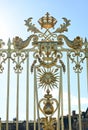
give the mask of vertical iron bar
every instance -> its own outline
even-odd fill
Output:
[[[0,120],[0,130],[2,130],[2,126],[1,117]]]
[[[86,78],[87,82],[87,94],[88,92],[88,58],[86,58],[86,62],[87,74],[87,80]]]
[[[36,75],[35,66],[34,68],[34,130],[36,130],[36,91],[35,93],[36,89],[35,90],[36,87]]]
[[[77,73],[77,80],[78,92],[78,103],[79,115],[79,130],[82,130],[81,117],[81,109],[80,96],[80,75],[78,71]],[[79,62],[78,57],[77,55],[77,64]]]
[[[35,76],[35,86],[36,98],[37,107],[37,111],[38,123],[38,130],[40,130],[40,118],[39,114],[38,101],[38,94],[37,85],[37,81]],[[36,76],[36,68],[35,66],[34,69],[35,72],[34,72]]]
[[[71,127],[71,102],[70,98],[71,100],[70,87],[70,68],[69,61],[68,52],[67,54],[67,79],[68,91],[68,109],[69,117],[68,115],[69,121],[69,130],[73,129]]]
[[[62,79],[62,68],[61,66],[60,72],[60,76],[61,88],[61,129],[64,130],[63,115],[63,92]]]
[[[61,92],[61,87],[60,83],[62,82],[59,82],[59,86],[58,99],[59,104],[58,108],[57,119],[57,130],[60,130],[60,118],[59,120],[60,114],[60,104]]]
[[[7,53],[8,62],[7,75],[7,101],[6,104],[7,102],[6,109],[6,130],[8,130],[8,126],[9,114],[9,98],[10,84],[10,40],[8,43],[8,55]]]
[[[18,69],[17,76],[17,86],[16,99],[16,130],[18,130],[18,124],[19,112],[19,71]],[[19,64],[19,56],[18,59],[17,64]]]
[[[27,52],[27,67],[26,72],[27,76],[26,74],[27,79],[26,77],[27,80],[26,83],[26,130],[29,130],[29,121],[28,123],[29,119],[29,52]]]
[[[58,100],[59,104],[58,108],[57,121],[57,130],[60,130],[60,118],[59,120],[60,116],[60,102],[61,98],[60,100],[61,96],[61,82],[59,82],[59,86],[58,89],[59,87],[58,91],[59,89],[58,96]]]

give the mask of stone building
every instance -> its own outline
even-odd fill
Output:
[[[72,130],[79,130],[79,121],[78,118],[79,120],[79,115],[75,113],[77,112],[73,111],[72,113],[71,120]],[[88,130],[88,107],[87,109],[84,113],[83,111],[81,115],[82,126],[82,130]],[[13,119],[13,121],[10,121],[8,126],[9,128],[7,129],[12,130],[16,130],[16,119]],[[69,128],[68,115],[66,117],[65,115],[63,119],[64,121],[64,130],[68,130]],[[19,121],[19,127],[18,125],[19,129],[20,130],[26,130],[26,121]],[[31,121],[29,123],[29,130],[34,130],[34,123],[35,122]],[[1,129],[0,130],[6,130],[6,122],[1,122]],[[38,123],[36,123],[36,130],[38,130]],[[41,130],[42,130],[42,124],[40,124],[41,128]],[[55,130],[56,130],[56,122],[55,124]]]

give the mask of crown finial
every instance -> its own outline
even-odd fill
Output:
[[[54,17],[50,16],[51,15],[47,12],[45,15],[44,17],[43,15],[43,17],[38,20],[40,21],[38,21],[41,26],[41,28],[49,29],[50,28],[54,28],[54,27],[57,22],[57,21]]]

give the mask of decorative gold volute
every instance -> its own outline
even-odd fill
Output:
[[[73,40],[72,41],[68,39],[65,35],[59,33],[63,33],[68,31],[68,27],[70,24],[70,20],[68,20],[68,19],[64,17],[65,18],[61,18],[64,20],[64,23],[60,24],[60,27],[56,28],[52,33],[50,30],[51,28],[55,28],[54,27],[57,22],[57,21],[54,17],[50,16],[50,15],[47,11],[46,15],[39,19],[38,22],[40,24],[41,28],[45,28],[45,33],[43,30],[43,32],[36,27],[35,24],[32,24],[32,18],[27,18],[29,19],[25,20],[25,24],[28,28],[27,31],[32,31],[30,32],[35,33],[31,35],[25,40],[20,39],[22,38],[16,37],[13,39],[13,44],[15,49],[22,49],[28,46],[30,43],[31,42],[34,47],[37,47],[44,50],[46,49],[47,51],[46,46],[50,48],[47,52],[45,50],[45,53],[47,53],[47,56],[48,58],[52,49],[56,52],[58,49],[58,48],[63,46],[64,44],[63,39],[66,42],[67,46],[74,49],[78,49],[82,48],[83,42],[81,38],[79,36],[77,37]],[[41,51],[40,49],[40,53],[41,55]],[[41,47],[42,45],[42,49]]]

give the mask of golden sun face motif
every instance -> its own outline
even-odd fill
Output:
[[[50,70],[43,69],[39,69],[38,72],[38,79],[39,87],[41,87],[45,89],[48,88],[46,89],[51,89],[59,86],[57,86],[59,81],[58,69],[52,69],[54,70],[48,69]]]

